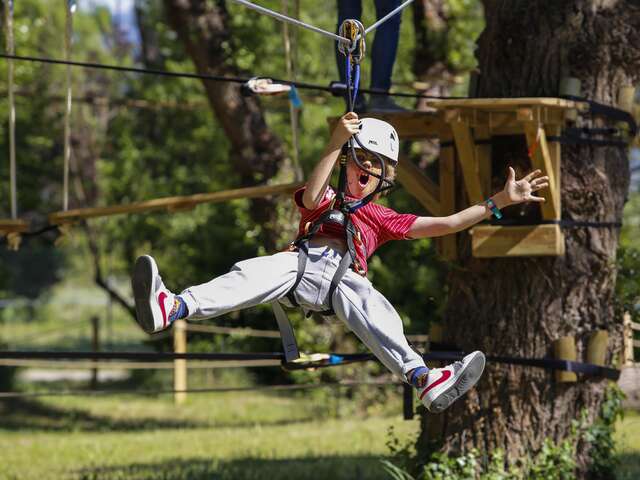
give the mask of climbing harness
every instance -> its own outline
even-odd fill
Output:
[[[319,313],[324,316],[335,315],[332,298],[341,280],[349,268],[362,275],[364,271],[357,258],[357,248],[366,248],[350,216],[374,199],[376,195],[395,186],[391,180],[386,179],[385,159],[381,153],[393,163],[397,163],[398,149],[398,138],[395,130],[383,127],[386,123],[376,119],[368,118],[361,121],[361,134],[354,134],[343,147],[339,159],[340,167],[338,188],[335,196],[328,209],[316,220],[305,225],[303,232],[290,246],[290,251],[298,251],[298,268],[295,282],[286,295],[292,306],[296,307],[300,306],[295,297],[295,292],[305,272],[308,258],[309,241],[316,235],[325,224],[332,224],[342,228],[347,249],[342,257],[334,275],[325,302],[329,308]],[[348,19],[340,26],[339,33],[341,37],[349,39],[349,44],[340,43],[337,48],[345,56],[347,87],[347,110],[352,111],[358,92],[360,77],[360,63],[366,52],[364,27],[360,21]],[[347,177],[347,160],[349,156],[361,170],[377,179],[377,184],[374,190],[363,198],[349,201],[346,200]],[[275,300],[272,305],[281,332],[286,362],[285,366],[301,360],[294,333],[287,315],[279,302]],[[357,149],[375,158],[380,167],[380,174],[368,169],[358,157]],[[386,148],[378,136],[386,137],[389,144]],[[370,149],[365,144],[375,146]]]

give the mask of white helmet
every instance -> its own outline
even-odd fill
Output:
[[[394,163],[398,163],[399,147],[399,140],[398,135],[393,126],[386,122],[375,118],[363,118],[360,123],[360,132],[356,135],[365,148],[382,155]],[[357,141],[353,141],[355,148],[361,148]]]

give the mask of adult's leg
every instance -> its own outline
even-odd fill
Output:
[[[410,347],[403,331],[402,321],[394,308],[384,296],[373,287],[369,280],[349,270],[342,279],[333,296],[333,304],[336,314],[360,339],[387,368],[407,381],[407,373],[418,367],[424,367],[425,363],[421,356]]]
[[[180,295],[187,305],[189,317],[198,319],[215,317],[229,312],[254,306],[262,303],[266,303],[284,297],[295,282],[298,263],[297,252],[282,252],[273,255],[253,258],[236,263],[229,272],[203,284],[187,288]]]
[[[388,20],[376,29],[371,58],[372,58],[371,88],[387,91],[390,89],[393,69],[396,57],[399,38],[401,19],[402,12],[400,12]],[[401,4],[401,0],[375,0],[376,16],[379,20]]]

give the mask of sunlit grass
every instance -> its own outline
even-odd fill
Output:
[[[366,417],[348,408],[348,415],[340,414],[340,406],[325,396],[256,393],[243,393],[191,395],[184,407],[176,408],[170,396],[150,399],[132,396],[114,397],[82,397],[56,398],[23,404],[24,412],[15,405],[0,416],[0,463],[3,467],[0,478],[165,478],[170,479],[203,478],[386,478],[378,461],[389,453],[385,445],[388,428],[393,425],[396,435],[404,439],[416,434],[418,421],[404,422],[399,415],[401,402],[398,395],[393,413],[388,416]]]

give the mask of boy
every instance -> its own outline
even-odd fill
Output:
[[[347,249],[344,238],[344,229],[334,223],[326,224],[309,240],[307,264],[304,273],[293,294],[297,303],[307,311],[325,311],[332,308],[336,316],[346,324],[387,368],[414,386],[421,401],[431,412],[441,412],[478,382],[484,368],[485,356],[477,351],[444,368],[427,369],[421,356],[410,347],[404,335],[401,319],[391,304],[366,279],[367,260],[380,245],[392,239],[412,239],[441,236],[463,230],[487,218],[506,206],[527,201],[545,201],[531,194],[547,186],[548,177],[539,177],[539,169],[516,182],[514,170],[510,167],[505,189],[484,202],[447,217],[421,217],[409,214],[401,214],[371,201],[350,215],[357,233],[355,245],[356,257],[329,299],[328,294],[334,273]],[[231,271],[204,284],[188,288],[176,296],[164,286],[153,258],[148,256],[139,257],[135,265],[132,283],[135,296],[137,319],[144,330],[150,333],[167,328],[171,322],[179,318],[208,318],[275,300],[291,305],[288,294],[296,282],[299,251],[291,250],[272,255],[244,260],[234,265]],[[399,143],[397,134],[391,125],[373,118],[359,119],[355,113],[349,112],[340,119],[323,154],[304,187],[293,195],[301,214],[299,235],[331,205],[335,195],[329,181],[343,146],[356,133],[362,144],[384,158],[387,179],[393,180],[398,159]],[[346,188],[348,199],[361,199],[375,191],[381,169],[374,156],[357,146],[359,160],[368,171],[361,170],[351,158],[348,162]]]

